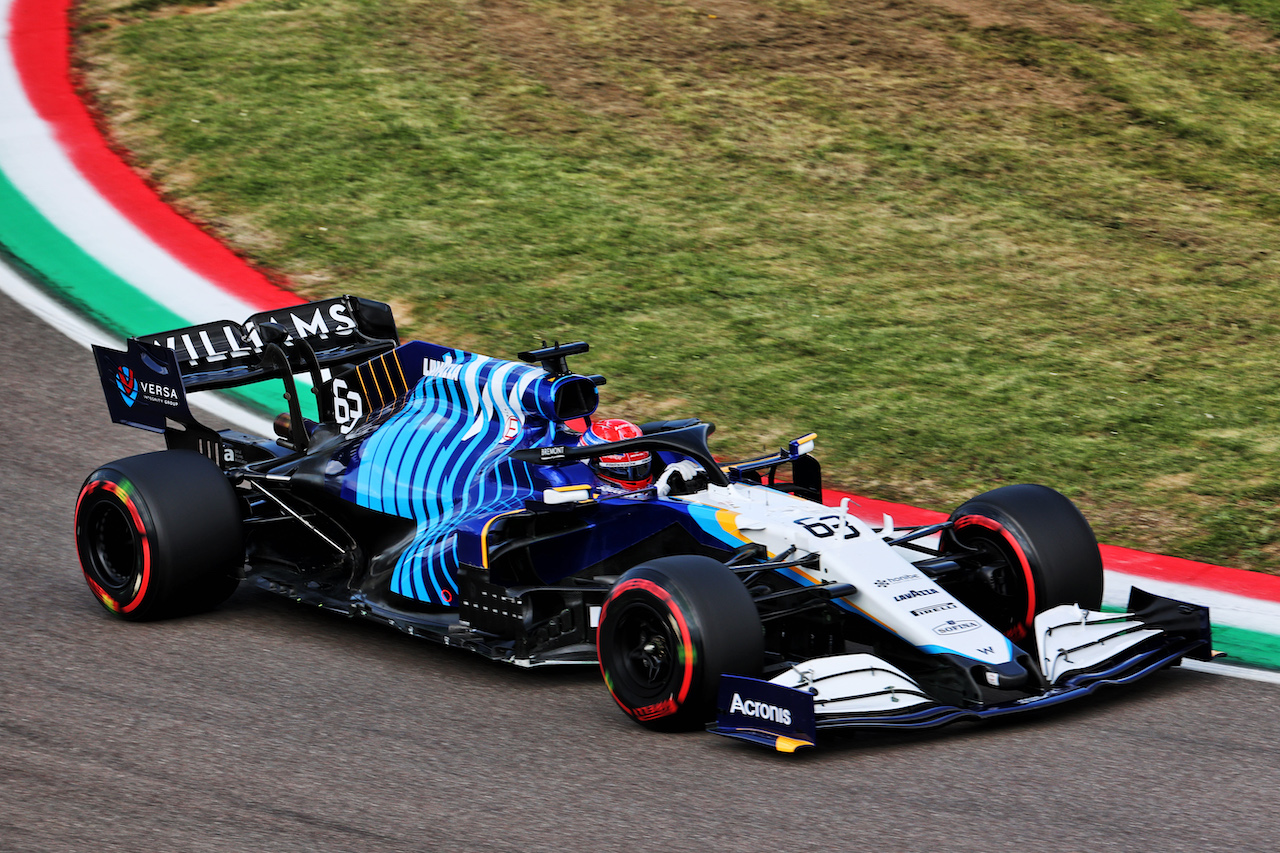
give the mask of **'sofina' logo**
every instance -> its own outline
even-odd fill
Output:
[[[129,367],[119,366],[116,373],[115,380],[116,385],[127,405],[132,407],[137,399],[139,390],[134,372]]]

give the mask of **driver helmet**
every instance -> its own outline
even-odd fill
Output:
[[[591,458],[590,464],[597,476],[606,482],[627,491],[641,489],[652,485],[651,454],[645,450],[637,450],[628,452]],[[595,421],[581,437],[579,444],[583,446],[593,446],[621,440],[640,437],[643,433],[638,426],[624,419],[611,418]]]

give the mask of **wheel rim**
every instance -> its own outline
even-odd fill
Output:
[[[966,603],[988,623],[1016,641],[1025,638],[1030,628],[1027,619],[1031,589],[1021,561],[1011,545],[1005,538],[984,529],[971,529],[957,538],[962,544],[978,552],[976,559],[983,568],[975,577],[972,586],[973,594]]]
[[[139,536],[128,510],[113,501],[103,500],[96,503],[90,511],[84,527],[86,567],[92,575],[92,579],[113,597],[127,600],[136,592],[141,580],[142,564]]]
[[[633,601],[627,603],[617,617],[611,642],[611,659],[618,664],[615,674],[630,691],[644,697],[656,697],[669,690],[680,663],[680,642],[676,631],[665,614],[645,602]]]

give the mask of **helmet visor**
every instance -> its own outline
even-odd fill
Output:
[[[647,450],[601,457],[594,461],[593,466],[600,477],[611,482],[631,489],[644,488],[652,484],[651,467],[651,455]]]

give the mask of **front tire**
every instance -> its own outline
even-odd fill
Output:
[[[1030,637],[1034,615],[1062,604],[1076,604],[1092,610],[1100,608],[1103,592],[1103,567],[1097,541],[1086,519],[1066,496],[1045,486],[1026,484],[997,488],[967,501],[950,516],[952,527],[943,534],[942,549],[962,563],[976,564],[975,578],[952,592],[983,618],[1016,642]]]
[[[76,544],[81,567],[92,593],[109,612],[129,621],[160,619],[215,607],[235,591],[244,554],[240,507],[233,487],[215,464],[200,454],[185,450],[170,450],[130,457],[102,466],[87,477],[75,509]]]
[[[751,596],[734,573],[711,557],[679,556],[653,560],[627,571],[612,588],[602,610],[597,637],[600,666],[608,689],[619,706],[639,724],[654,730],[676,731],[700,728],[714,716],[719,678],[723,673],[758,677],[763,669],[764,643],[762,624]]]

